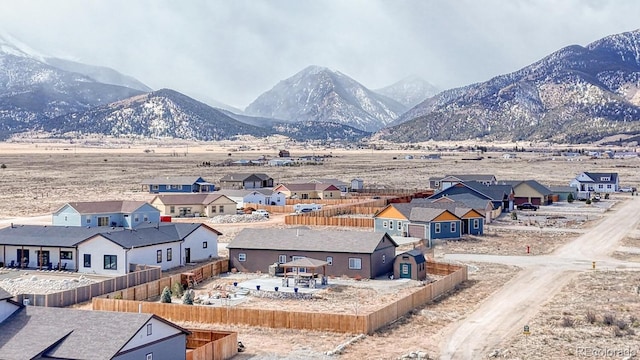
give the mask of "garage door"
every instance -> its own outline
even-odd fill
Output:
[[[515,197],[514,201],[515,205],[519,205],[527,202],[530,200],[526,197]]]
[[[531,198],[531,203],[535,205],[541,205],[542,201],[542,199],[540,198]]]
[[[408,232],[410,237],[414,237],[422,239],[426,239],[425,232],[425,227],[424,225],[410,224],[408,226]]]

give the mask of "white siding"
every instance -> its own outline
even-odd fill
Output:
[[[217,234],[204,227],[203,225],[187,236],[182,244],[182,249],[190,248],[190,257],[191,261],[199,261],[218,256]],[[203,249],[203,242],[207,242],[207,247]],[[184,257],[184,250],[180,252]]]
[[[156,319],[152,318],[142,327],[120,351],[122,352],[142,346],[180,333],[180,330]],[[151,335],[147,335],[147,324],[151,324]]]
[[[166,270],[172,268],[180,266],[180,241],[150,246],[140,247],[129,250],[128,255],[128,260],[129,264],[144,264],[154,266],[161,266],[162,270]],[[167,249],[172,248],[172,260],[167,262]],[[159,249],[162,253],[162,263],[157,263],[157,252]]]
[[[100,274],[109,275],[118,275],[128,273],[127,253],[125,249],[109,240],[99,235],[78,245],[78,256],[79,272]],[[104,269],[104,255],[117,255],[117,270],[108,269]],[[84,267],[84,254],[91,254],[91,267]]]

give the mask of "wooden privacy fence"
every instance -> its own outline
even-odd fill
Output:
[[[139,270],[125,275],[101,281],[102,282],[87,285],[64,291],[48,294],[18,294],[13,299],[22,304],[27,302],[31,305],[50,307],[65,307],[80,303],[89,301],[94,297],[120,290],[134,288],[141,284],[160,279],[162,272],[160,267],[154,266],[141,266],[139,265],[135,268]]]
[[[233,358],[237,353],[237,333],[233,332],[202,330],[187,329],[192,333],[187,336],[187,349],[192,350],[187,352],[186,356],[186,360],[223,360]]]
[[[426,285],[415,292],[377,310],[359,315],[349,314],[305,312],[281,310],[271,310],[250,308],[224,307],[155,303],[98,297],[93,299],[92,305],[94,310],[152,313],[175,322],[217,323],[226,324],[237,324],[273,328],[303,329],[307,330],[330,331],[344,333],[364,333],[371,334],[382,327],[400,318],[416,307],[424,305],[438,297],[452,290],[459,284],[467,279],[467,268],[463,266],[435,263],[431,262],[431,268],[443,272],[451,271],[441,279]],[[430,268],[429,261],[426,269]]]
[[[166,277],[160,278],[156,280],[127,288],[115,290],[108,293],[99,294],[107,298],[112,298],[128,300],[146,300],[153,297],[160,296],[164,287],[168,287],[171,289],[174,283],[180,283],[180,273]],[[224,258],[211,263],[207,263],[201,266],[188,270],[190,272],[202,271],[203,279],[208,279],[219,274],[228,272],[229,268],[229,262],[227,258]]]
[[[285,224],[290,225],[304,225],[327,226],[341,226],[373,228],[374,220],[373,218],[354,218],[332,217],[303,216],[298,215],[285,215]]]

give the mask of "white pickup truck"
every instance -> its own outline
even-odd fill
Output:
[[[265,218],[269,218],[269,212],[263,209],[259,209],[254,211],[253,210],[252,214],[258,214],[264,216]]]

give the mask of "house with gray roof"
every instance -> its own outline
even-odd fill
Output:
[[[237,203],[218,191],[214,193],[202,194],[163,194],[155,196],[149,203],[159,211],[161,215],[176,217],[212,217],[220,215],[231,215],[236,214]]]
[[[281,206],[286,205],[286,194],[276,191],[275,192],[269,188],[263,188],[261,189],[244,190],[226,189],[219,190],[218,193],[226,196],[235,202],[237,209],[244,208],[244,204],[247,203],[263,205],[274,205]]]
[[[431,189],[444,190],[460,182],[469,182],[473,181],[478,182],[487,186],[496,184],[497,180],[495,176],[490,174],[460,174],[458,175],[447,175],[443,177],[433,177],[429,178],[429,186]]]
[[[326,276],[346,276],[354,278],[374,278],[392,273],[394,260],[397,243],[386,233],[353,231],[313,230],[305,228],[271,229],[244,228],[228,245],[230,262],[231,267],[246,272],[255,272],[259,271],[267,273],[271,264],[278,263],[283,264],[301,257],[327,261]]]
[[[509,185],[513,188],[514,194],[514,204],[517,205],[528,202],[537,205],[548,205],[553,202],[552,198],[553,192],[545,186],[534,180],[508,180],[506,181],[500,181],[499,184],[505,185]]]
[[[120,275],[127,274],[131,268],[138,264],[158,266],[165,270],[177,267],[191,262],[202,261],[218,256],[217,249],[218,236],[222,233],[204,224],[174,223],[162,223],[133,229],[100,227],[77,227],[26,225],[12,226],[0,229],[0,261],[8,266],[42,269],[56,268],[87,273],[110,275]]]
[[[144,201],[116,200],[112,201],[74,202],[65,204],[52,214],[52,224],[58,226],[75,226],[90,227],[103,226],[133,228],[137,227],[143,224],[156,223],[160,222],[160,211]]]
[[[250,189],[269,188],[274,186],[274,182],[273,178],[266,174],[262,173],[233,173],[223,176],[220,180],[220,187],[223,189]]]
[[[64,308],[27,306],[12,301],[5,290],[0,288],[0,358],[5,360],[46,359],[89,359],[96,360],[171,359],[182,360],[186,359],[186,339],[190,332],[154,314],[96,311],[92,311]]]
[[[397,255],[394,261],[394,278],[407,278],[420,281],[425,280],[427,276],[426,263],[426,259],[423,253],[419,249],[414,249]]]
[[[153,194],[166,193],[206,193],[215,191],[216,188],[214,184],[209,182],[198,176],[176,176],[172,177],[160,177],[142,180],[142,190]]]
[[[511,185],[488,185],[475,181],[469,181],[467,182],[460,182],[441,191],[435,193],[427,199],[433,200],[448,196],[455,196],[463,194],[485,200],[491,201],[494,209],[501,209],[502,212],[507,212],[513,210],[514,206],[514,193]]]
[[[611,193],[619,191],[619,178],[618,173],[604,173],[582,172],[575,177],[570,183],[569,185],[578,189],[579,194],[584,193],[588,194],[592,192],[599,193]]]

